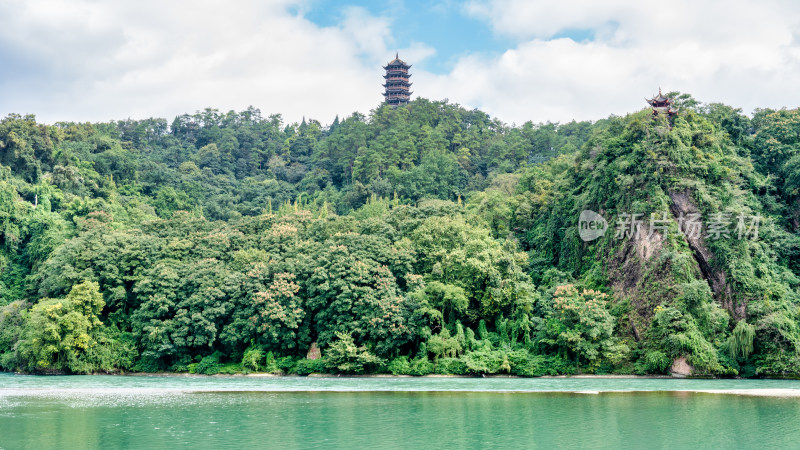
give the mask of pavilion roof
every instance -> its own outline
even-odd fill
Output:
[[[651,99],[646,99],[647,102],[651,104],[656,103],[662,104],[665,103],[672,103],[672,99],[662,94],[661,88],[659,86],[659,91],[657,96],[655,96]]]

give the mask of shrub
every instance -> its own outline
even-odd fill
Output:
[[[276,363],[278,369],[285,373],[292,373],[297,363],[294,357],[290,356],[281,357],[277,358]]]
[[[645,370],[650,373],[664,374],[670,366],[672,361],[665,353],[657,350],[653,350],[646,353],[644,358],[645,362]]]
[[[261,362],[264,356],[263,351],[259,348],[251,346],[245,350],[242,359],[241,364],[242,370],[254,371],[258,371],[261,366]]]
[[[307,375],[313,373],[318,373],[325,372],[327,367],[326,362],[324,357],[315,360],[305,359],[299,359],[296,363],[292,368],[292,373],[299,375]]]
[[[511,367],[510,373],[521,376],[539,376],[546,375],[547,366],[545,357],[541,355],[534,355],[527,351],[523,350],[514,350],[516,351],[509,352],[507,356]]]
[[[439,334],[430,337],[427,342],[427,348],[434,356],[435,360],[445,357],[448,358],[456,358],[462,351],[462,347],[456,338],[451,337],[449,330],[445,327],[441,331]]]
[[[198,363],[189,365],[189,369],[190,373],[193,373],[209,375],[214,375],[220,373],[220,366],[219,362],[222,355],[219,351],[215,351],[214,353],[205,357]]]
[[[97,282],[83,282],[72,287],[65,299],[44,299],[31,308],[28,318],[16,347],[20,356],[20,363],[26,370],[52,372],[87,373],[99,370],[106,370],[113,366],[113,355],[92,349],[100,345],[117,345],[116,336],[107,332],[98,317],[105,304]]]
[[[442,358],[437,361],[435,369],[435,373],[439,374],[450,375],[463,375],[467,373],[467,368],[466,364],[462,359],[458,358]]]
[[[741,357],[747,359],[753,351],[754,349],[755,326],[747,323],[745,320],[741,320],[737,324],[726,342],[726,346],[729,353],[733,358]]]
[[[387,370],[394,375],[409,375],[411,367],[407,356],[401,356],[391,360],[387,366]]]
[[[225,363],[227,364],[222,364],[218,366],[218,374],[228,375],[232,375],[236,374],[241,373],[242,369],[241,364],[235,363]]]
[[[553,307],[545,323],[545,337],[542,342],[566,358],[588,363],[596,366],[601,358],[624,359],[628,347],[618,346],[618,339],[613,336],[615,318],[609,313],[606,294],[590,289],[578,289],[570,284],[557,287],[553,296]]]
[[[433,363],[425,356],[419,356],[410,362],[409,375],[422,376],[427,375],[433,373],[434,369]]]
[[[326,362],[326,367],[334,373],[342,373],[353,374],[362,373],[376,368],[384,363],[384,361],[371,353],[364,347],[357,347],[354,342],[352,336],[348,333],[343,333],[337,332],[336,335],[338,339],[332,343],[330,345],[325,358]]]
[[[265,357],[265,361],[264,370],[269,373],[279,373],[280,369],[277,364],[277,362],[272,352],[270,350]]]
[[[505,352],[487,349],[486,348],[468,353],[463,358],[466,368],[469,373],[480,374],[494,374],[504,372],[509,373],[511,369],[509,360]]]

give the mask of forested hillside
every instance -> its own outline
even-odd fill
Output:
[[[212,109],[167,120],[40,124],[33,117],[11,115],[0,122],[0,368],[11,371],[84,373],[126,371],[336,373],[452,374],[667,373],[675,360],[686,361],[696,375],[800,377],[800,110],[757,110],[751,117],[723,104],[700,104],[684,93],[675,118],[653,117],[650,110],[594,122],[507,125],[479,111],[419,98],[396,110],[383,105],[366,116],[357,113],[324,126],[314,119],[286,125],[278,115],[263,117],[258,109],[224,113]],[[582,239],[578,219],[584,209],[606,218],[608,230],[596,239]],[[700,232],[687,231],[687,218],[703,219]],[[321,348],[321,359],[305,358],[314,347]]]

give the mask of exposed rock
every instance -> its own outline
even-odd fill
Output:
[[[661,257],[667,244],[664,235],[656,229],[651,234],[645,217],[639,231],[626,239],[622,246],[616,247],[613,254],[597,255],[608,260],[608,276],[616,298],[629,300],[633,310],[629,318],[630,332],[634,339],[639,340],[649,327],[654,313],[654,308],[660,304],[670,304],[679,293],[677,289],[672,268],[672,259]],[[705,243],[702,231],[696,234],[683,234],[696,264],[693,268],[696,277],[702,277],[708,282],[715,299],[721,306],[729,311],[735,320],[744,320],[746,305],[735,298],[723,270],[714,268],[714,256]],[[699,212],[688,191],[669,191],[671,201],[670,210],[673,221]]]
[[[664,240],[662,234],[656,231],[649,235],[649,230],[644,226],[639,233],[626,240],[621,249],[609,261],[609,277],[616,297],[630,299],[635,312],[630,318],[631,332],[635,340],[641,340],[641,331],[647,329],[652,318],[653,309],[659,304],[669,300],[673,295],[666,289],[652,289],[652,285],[668,275],[669,271],[658,260],[658,255],[662,252]]]
[[[713,254],[708,249],[704,242],[702,233],[692,234],[683,233],[704,278],[709,284],[719,304],[730,312],[737,321],[745,318],[746,303],[738,304],[734,299],[731,287],[727,282],[725,273],[721,270],[714,269],[711,264]],[[699,211],[692,201],[688,191],[678,192],[673,191],[668,193],[672,201],[670,208],[674,218],[686,217],[690,214],[695,214]]]
[[[311,360],[315,360],[320,358],[321,356],[321,351],[318,346],[316,342],[313,342],[310,347],[307,353],[307,359]]]
[[[670,369],[670,374],[674,377],[684,377],[689,376],[693,374],[694,369],[687,361],[685,357],[679,357],[674,360],[672,365]]]

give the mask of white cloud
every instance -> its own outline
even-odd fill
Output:
[[[348,115],[356,110],[367,111],[381,102],[381,64],[388,60],[395,49],[388,48],[391,35],[388,21],[358,8],[349,8],[340,27],[320,27],[289,10],[292,5],[303,9],[304,3],[244,1],[232,6],[209,1],[174,1],[102,2],[91,0],[68,2],[38,0],[21,3],[0,2],[0,17],[15,17],[0,29],[0,54],[11,60],[5,71],[0,70],[0,88],[3,92],[0,113],[33,113],[46,123],[60,120],[99,121],[123,118],[168,117],[209,107],[241,110],[252,104],[266,113],[282,113],[289,121],[311,116],[329,123],[335,114]],[[406,54],[423,59],[434,51],[417,43]]]
[[[234,5],[204,0],[118,2],[93,0],[31,0],[23,2],[0,1],[0,113],[34,113],[46,123],[61,120],[98,121],[122,118],[170,117],[208,107],[239,110],[251,105],[294,121],[306,115],[329,123],[336,114],[344,116],[356,111],[367,112],[381,101],[382,66],[399,50],[402,58],[412,63],[415,95],[481,108],[507,122],[595,119],[635,111],[645,106],[642,98],[658,89],[687,91],[704,102],[721,101],[750,112],[754,107],[796,107],[800,101],[800,8],[791,0],[731,0],[650,2],[634,0],[563,0],[472,0],[463,6],[467,14],[484,21],[498,35],[518,43],[501,54],[475,53],[458,56],[450,73],[434,74],[421,70],[419,63],[437,54],[431,43],[409,43],[397,49],[392,29],[404,25],[355,7],[346,8],[338,26],[320,27],[303,17],[313,3],[309,0],[239,1]],[[576,30],[593,35],[591,40],[577,42],[563,37]]]
[[[664,2],[578,0],[555,2],[544,0],[491,0],[469,2],[465,8],[469,15],[486,20],[497,34],[518,38],[520,43],[500,56],[474,55],[462,58],[452,73],[443,76],[421,75],[430,86],[430,91],[475,107],[479,107],[508,121],[564,121],[574,119],[598,119],[611,113],[622,114],[645,107],[642,97],[653,93],[659,87],[691,93],[702,101],[727,103],[749,112],[756,107],[798,106],[800,93],[795,87],[800,83],[800,43],[796,31],[800,21],[800,8],[793,2],[732,0],[699,2],[692,0],[675,0]],[[595,39],[579,42],[557,37],[577,30],[593,32]]]

